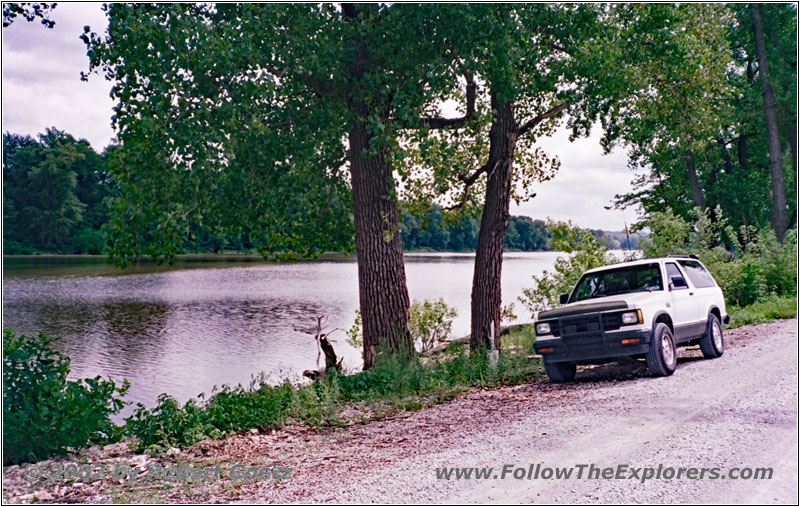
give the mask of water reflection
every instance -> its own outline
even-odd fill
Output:
[[[259,372],[280,376],[298,375],[305,369],[316,368],[317,350],[313,337],[294,329],[313,327],[317,315],[328,315],[327,327],[341,329],[332,335],[337,353],[345,358],[345,367],[354,370],[360,367],[360,352],[346,344],[344,330],[351,326],[358,303],[357,268],[354,259],[278,264],[246,261],[183,261],[174,267],[143,265],[123,274],[100,259],[63,260],[49,258],[36,265],[36,258],[14,263],[4,259],[3,286],[3,325],[26,334],[41,332],[62,338],[57,347],[71,357],[73,379],[98,375],[129,379],[132,385],[128,399],[151,405],[161,392],[168,392],[182,401],[222,384],[246,384]],[[455,336],[469,332],[469,302],[473,263],[473,255],[407,255],[407,275],[411,299],[442,298],[460,311],[453,328]],[[507,254],[503,272],[504,302],[513,302],[532,276],[551,266],[556,254],[548,253]]]

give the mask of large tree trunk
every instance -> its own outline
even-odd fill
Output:
[[[362,324],[364,363],[365,369],[374,365],[377,354],[382,345],[390,352],[414,353],[408,329],[409,299],[406,282],[397,203],[393,195],[393,180],[391,168],[383,153],[372,157],[363,157],[363,151],[369,147],[369,137],[363,123],[357,121],[349,134],[353,206],[358,266],[359,296]]]
[[[359,284],[359,298],[362,326],[364,369],[375,365],[378,353],[383,349],[390,353],[414,354],[414,349],[408,328],[409,303],[400,232],[398,206],[396,200],[392,170],[384,146],[375,153],[365,121],[376,112],[379,118],[387,119],[390,107],[382,101],[379,93],[375,92],[370,101],[365,100],[361,83],[368,69],[363,63],[369,61],[369,53],[365,42],[357,35],[353,63],[348,70],[352,92],[349,104],[355,113],[349,134],[349,153]],[[343,4],[343,13],[354,22],[359,19],[358,10],[374,8],[368,5]]]
[[[490,131],[490,148],[487,185],[475,260],[471,302],[471,328],[470,347],[473,351],[483,343],[484,330],[491,334],[493,326],[495,339],[494,348],[500,350],[500,338],[502,303],[501,281],[503,246],[508,224],[514,154],[518,137],[512,102],[500,103],[492,93],[492,105],[495,115]]]
[[[758,4],[752,3],[750,7],[753,13],[753,28],[758,66],[758,73],[762,89],[763,103],[767,129],[770,176],[772,183],[773,204],[772,215],[772,225],[779,240],[783,241],[787,229],[786,204],[784,185],[783,164],[777,122],[774,93],[768,79],[768,68],[760,10]]]
[[[687,150],[685,154],[685,158],[689,181],[691,189],[694,205],[701,209],[705,209],[705,203],[702,189],[700,186],[692,150]]]
[[[793,188],[797,188],[798,181],[797,178],[797,129],[795,124],[792,124],[788,130],[788,139],[790,146],[792,157],[793,179]],[[787,222],[787,227],[792,227],[796,225],[797,219],[797,203],[800,199],[796,199],[795,208]]]
[[[737,151],[738,161],[743,173],[743,177],[747,178],[749,170],[749,164],[747,156],[747,134],[741,134],[737,139]]]

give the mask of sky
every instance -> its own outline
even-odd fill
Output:
[[[87,71],[89,66],[84,43],[79,38],[86,24],[98,33],[106,27],[106,19],[99,3],[59,3],[51,17],[56,23],[51,31],[37,21],[29,23],[18,17],[11,26],[2,29],[2,132],[35,136],[51,126],[88,141],[96,151],[102,151],[114,136],[110,120],[114,103],[109,95],[110,83],[98,75],[92,75],[87,83],[80,80],[80,71]],[[547,153],[560,159],[561,168],[554,178],[537,186],[535,198],[519,205],[511,203],[511,213],[541,219],[569,220],[584,227],[617,231],[636,220],[636,210],[606,210],[614,196],[629,191],[633,174],[627,167],[627,157],[624,149],[618,148],[605,156],[599,142],[601,131],[596,127],[590,137],[569,142],[567,131],[563,128],[538,143]]]

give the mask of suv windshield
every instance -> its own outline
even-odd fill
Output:
[[[658,263],[652,263],[616,268],[584,274],[572,293],[569,302],[575,302],[595,298],[627,293],[659,290],[663,289],[661,273]]]

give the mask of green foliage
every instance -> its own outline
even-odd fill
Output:
[[[172,447],[186,447],[206,438],[220,438],[229,434],[255,428],[266,430],[278,428],[291,421],[298,421],[313,426],[341,426],[343,412],[354,403],[371,405],[378,416],[384,410],[415,410],[427,405],[443,401],[472,386],[491,387],[522,382],[540,371],[540,365],[528,358],[531,340],[515,338],[516,348],[502,355],[495,368],[488,364],[482,354],[467,355],[465,347],[458,347],[437,358],[413,359],[399,355],[380,354],[375,365],[368,370],[351,375],[332,372],[324,378],[309,384],[295,385],[287,381],[277,386],[268,385],[262,378],[255,379],[249,387],[224,388],[202,403],[191,400],[181,407],[175,399],[165,394],[159,397],[157,406],[149,410],[140,405],[132,417],[127,419],[127,432],[139,438],[139,451],[160,452]]]
[[[137,437],[139,441],[138,451],[146,450],[152,452],[162,451],[174,446],[185,447],[210,436],[221,436],[220,432],[206,423],[206,418],[201,407],[192,399],[182,406],[172,397],[166,394],[158,396],[157,405],[152,409],[147,409],[141,404],[137,404],[137,409],[131,417],[126,418],[126,432]]]
[[[438,342],[445,341],[449,338],[451,332],[453,319],[458,315],[456,309],[447,305],[442,297],[437,301],[425,300],[421,302],[414,300],[411,304],[409,311],[409,330],[416,345],[421,352],[426,352],[433,348]]]
[[[668,210],[690,222],[694,206],[689,161],[693,161],[697,177],[696,188],[708,208],[719,207],[735,224],[763,228],[770,223],[771,196],[768,163],[768,146],[761,86],[755,54],[752,9],[748,4],[704,5],[628,4],[615,7],[621,17],[630,19],[621,27],[628,45],[623,52],[598,51],[606,66],[621,76],[629,92],[639,88],[604,120],[607,142],[622,141],[630,148],[630,166],[646,170],[634,179],[633,192],[617,197],[618,207],[640,206],[644,217]],[[770,80],[775,96],[782,151],[796,151],[797,87],[796,53],[797,49],[797,6],[788,4],[765,4],[760,6],[766,41]],[[785,157],[785,181],[788,215],[796,217],[796,155]],[[598,37],[598,50],[602,49],[603,39]],[[681,31],[671,30],[670,26],[681,26]]]
[[[434,204],[427,211],[413,206],[414,213],[404,209],[401,218],[401,235],[404,251],[420,250],[425,251],[474,251],[477,245],[480,220],[471,216],[458,217],[445,214],[439,206]],[[548,250],[549,235],[544,220],[535,220],[526,216],[510,216],[504,246],[507,251],[539,251]]]
[[[91,254],[96,255],[104,253],[106,246],[103,234],[98,230],[87,228],[83,228],[76,231],[70,240],[68,250],[73,253],[82,254]]]
[[[772,295],[751,305],[742,307],[736,306],[732,306],[727,309],[732,318],[731,324],[728,327],[737,327],[752,324],[767,322],[777,319],[787,319],[797,317],[797,296],[782,296]]]
[[[569,256],[556,258],[553,271],[546,270],[542,275],[532,277],[535,287],[523,289],[523,295],[519,299],[531,313],[541,311],[559,304],[559,294],[571,292],[585,270],[606,265],[615,262],[615,258],[608,253],[604,242],[599,239],[588,230],[580,228],[570,222],[558,222],[548,220],[548,230],[551,236],[551,249],[569,254]]]
[[[58,454],[65,454],[68,448],[76,448],[93,444],[103,444],[115,441],[121,436],[120,428],[113,424],[109,417],[119,412],[125,404],[121,399],[130,387],[126,381],[119,387],[113,381],[96,378],[68,382],[69,359],[52,348],[54,340],[40,333],[37,337],[15,336],[12,330],[5,329],[3,338],[3,464],[37,461]]]
[[[721,208],[717,207],[714,211],[694,209],[691,214],[694,220],[688,221],[668,210],[664,212],[653,212],[642,223],[652,231],[650,240],[643,243],[644,256],[660,256],[670,254],[696,254],[710,271],[721,288],[729,305],[740,306],[751,305],[772,294],[782,296],[796,294],[797,280],[797,230],[789,230],[783,244],[777,241],[774,232],[767,228],[757,231],[753,227],[745,228],[737,234],[722,214]],[[750,238],[749,243],[741,244],[738,237]]]
[[[49,18],[57,4],[55,3],[11,2],[4,2],[2,5],[3,28],[9,27],[18,15],[27,21],[31,22],[39,18],[42,25],[48,28],[53,28],[56,22]]]
[[[346,339],[348,343],[354,347],[359,348],[363,346],[362,326],[361,317],[361,313],[359,309],[355,309],[355,315],[354,324],[346,331],[347,337]]]
[[[106,177],[106,159],[94,151],[85,140],[76,140],[70,135],[55,129],[49,129],[36,140],[7,133],[3,137],[4,253],[26,253],[37,251],[68,253],[101,253],[105,247],[100,228],[108,219],[104,200],[112,191]]]

